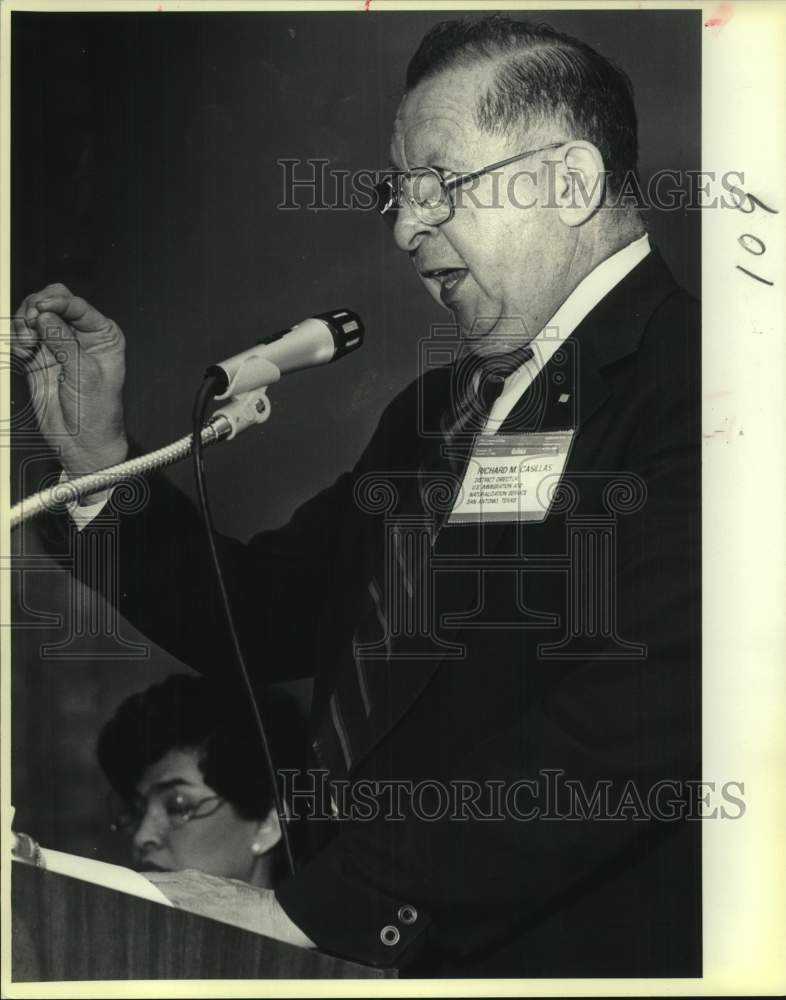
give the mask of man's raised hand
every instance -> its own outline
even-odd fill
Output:
[[[24,361],[36,419],[46,442],[59,451],[64,469],[72,478],[125,460],[128,449],[123,417],[122,392],[125,374],[125,338],[118,325],[61,284],[52,284],[24,298],[12,321],[12,352]]]

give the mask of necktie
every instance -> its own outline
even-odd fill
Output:
[[[526,345],[506,354],[491,356],[487,358],[470,356],[460,360],[454,367],[451,385],[453,399],[442,417],[443,453],[450,463],[451,470],[461,479],[471,451],[475,436],[483,431],[492,407],[502,392],[506,379],[534,356],[534,350]]]

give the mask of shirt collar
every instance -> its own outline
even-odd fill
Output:
[[[538,368],[542,367],[564,340],[568,338],[592,309],[644,259],[651,251],[648,234],[644,234],[607,258],[595,267],[579,284],[557,310],[547,324],[529,344],[534,348]],[[533,376],[532,363],[521,367],[507,378],[499,402],[503,401],[510,393],[520,397],[523,382],[529,384]]]

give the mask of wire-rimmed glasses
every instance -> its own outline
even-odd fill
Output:
[[[428,226],[438,226],[450,221],[455,211],[453,193],[462,186],[494,170],[499,169],[536,153],[557,148],[564,144],[564,140],[521,153],[447,180],[436,167],[417,167],[407,171],[390,171],[375,188],[377,199],[377,211],[392,228],[395,224],[398,212],[403,200],[407,202],[418,219]]]
[[[111,832],[133,833],[140,827],[152,805],[166,820],[169,829],[176,829],[193,820],[205,818],[214,814],[226,801],[221,795],[213,795],[194,802],[181,792],[174,790],[170,790],[162,794],[152,796],[149,800],[141,799],[126,801],[111,793],[109,801],[110,825]]]

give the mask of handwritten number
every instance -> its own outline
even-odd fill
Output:
[[[746,214],[750,214],[758,207],[771,214],[779,214],[779,211],[772,208],[767,205],[757,197],[744,191],[738,187],[734,186],[729,189],[736,195],[739,194],[743,196],[735,207]],[[743,207],[745,198],[750,203],[750,207]]]
[[[733,190],[735,195],[739,193],[744,196],[735,207],[747,214],[752,213],[758,207],[771,214],[780,214],[777,210],[770,207],[755,196],[735,187]],[[738,239],[738,243],[748,252],[755,256],[762,256],[766,251],[766,245],[761,239],[750,233],[743,233]],[[773,286],[774,282],[763,278],[739,265],[735,265],[737,269],[757,281],[768,286]],[[746,199],[750,207],[744,207],[744,199]]]
[[[773,286],[774,282],[768,280],[760,277],[740,265],[736,265],[736,268],[740,270],[744,273],[748,275],[756,280],[769,286]]]
[[[744,233],[738,239],[738,241],[743,248],[750,253],[756,256],[764,254],[766,250],[766,246],[762,240],[752,234]],[[754,241],[758,248],[758,250],[750,246],[747,241]]]

